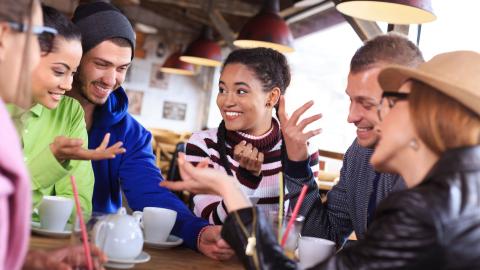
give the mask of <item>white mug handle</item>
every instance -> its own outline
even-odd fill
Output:
[[[102,250],[104,250],[105,246],[104,248],[106,237],[107,237],[103,231],[106,224],[106,221],[104,220],[100,220],[95,224],[93,232],[94,244]],[[101,240],[100,237],[103,237]]]
[[[141,228],[144,229],[143,220],[143,212],[141,211],[134,211],[132,214],[132,215],[137,223],[138,223]]]

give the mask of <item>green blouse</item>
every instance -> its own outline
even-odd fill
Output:
[[[84,112],[79,102],[70,97],[64,96],[57,107],[51,111],[40,104],[34,105],[30,110],[26,112],[13,117],[21,136],[25,163],[26,163],[30,173],[33,193],[33,205],[34,209],[38,206],[43,196],[54,195],[73,198],[73,194],[70,181],[70,175],[74,175],[76,180],[80,202],[84,215],[90,215],[92,210],[92,197],[94,185],[94,175],[91,163],[90,161],[83,161],[71,160],[63,163],[59,163],[51,151],[49,146],[57,136],[64,136],[72,138],[79,138],[83,140],[85,149],[88,147],[88,136],[84,116]],[[8,105],[9,112],[13,114],[17,111],[13,105]],[[33,217],[37,221],[35,213]]]

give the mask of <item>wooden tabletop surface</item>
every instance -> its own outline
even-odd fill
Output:
[[[199,253],[184,247],[178,247],[170,249],[161,250],[144,247],[144,251],[148,253],[151,257],[150,261],[145,263],[138,264],[137,263],[133,269],[147,270],[155,269],[188,270],[193,270],[208,269],[212,270],[223,269],[228,270],[243,269],[241,263],[235,258],[229,261],[222,262],[211,259]],[[30,242],[30,249],[35,250],[47,250],[69,245],[70,241],[69,239],[57,239],[34,235],[32,235]]]

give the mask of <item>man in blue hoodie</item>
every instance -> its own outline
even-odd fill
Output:
[[[142,210],[146,206],[167,208],[177,211],[177,218],[172,233],[181,237],[187,246],[212,258],[222,260],[229,259],[234,253],[221,238],[219,226],[210,226],[206,220],[195,217],[185,205],[172,193],[158,184],[163,180],[160,171],[156,166],[151,145],[151,134],[127,112],[128,100],[122,85],[126,72],[133,58],[135,35],[131,25],[125,16],[112,5],[104,2],[96,2],[82,5],[77,8],[72,19],[82,32],[82,45],[84,54],[74,80],[73,89],[67,93],[80,102],[85,112],[85,118],[88,131],[90,148],[99,145],[106,133],[111,133],[110,142],[122,141],[127,152],[112,159],[92,162],[95,176],[93,199],[93,212],[114,213],[122,204],[122,189],[132,210]]]

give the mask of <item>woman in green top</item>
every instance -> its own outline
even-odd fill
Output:
[[[125,152],[120,141],[106,149],[109,138],[108,133],[101,145],[95,151],[82,148],[88,145],[88,137],[84,117],[84,112],[80,104],[74,99],[64,96],[65,92],[71,89],[73,77],[82,57],[81,34],[75,25],[63,15],[53,8],[43,6],[44,24],[57,30],[59,34],[54,37],[53,43],[40,39],[40,45],[42,52],[42,56],[32,75],[32,88],[33,106],[18,118],[24,153],[24,158],[30,172],[33,192],[33,203],[35,207],[39,204],[43,196],[50,195],[73,197],[69,176],[74,175],[77,181],[80,202],[83,210],[86,215],[90,214],[92,210],[91,201],[94,184],[94,174],[90,160],[113,158],[118,154]],[[53,48],[47,48],[47,44],[53,44]]]

